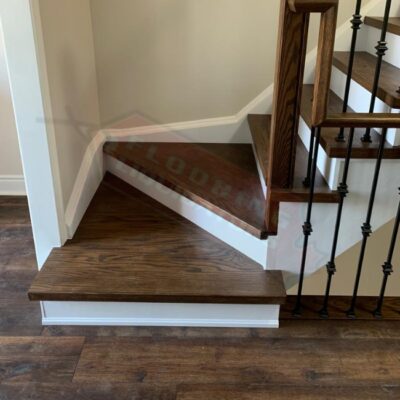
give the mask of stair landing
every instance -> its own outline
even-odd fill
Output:
[[[238,304],[283,304],[286,295],[281,271],[265,271],[256,263],[155,201],[110,174],[106,174],[104,180],[92,201],[74,238],[62,248],[53,251],[43,268],[36,277],[29,291],[30,300],[63,301],[187,303]]]

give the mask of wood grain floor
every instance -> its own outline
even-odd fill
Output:
[[[285,317],[280,330],[236,329],[80,327],[41,327],[39,305],[28,301],[26,292],[36,272],[34,252],[26,200],[22,198],[0,198],[0,400],[90,400],[130,400],[134,399],[153,400],[228,400],[294,399],[298,400],[343,399],[400,399],[400,321],[295,320]]]

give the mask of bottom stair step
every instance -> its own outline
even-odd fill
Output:
[[[286,294],[281,271],[264,271],[258,264],[112,175],[107,174],[91,203],[74,238],[63,247],[53,251],[42,269],[37,275],[28,293],[31,300],[42,301],[186,303],[235,304],[284,304]]]

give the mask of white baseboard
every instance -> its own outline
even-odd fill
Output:
[[[185,218],[242,253],[261,265],[265,270],[267,259],[267,253],[268,245],[267,240],[260,240],[228,221],[205,208],[132,168],[114,158],[109,156],[105,156],[106,170],[147,195]]]
[[[24,177],[19,175],[4,175],[0,177],[0,196],[26,196],[26,191],[25,186]]]
[[[42,302],[42,325],[54,325],[107,326],[143,326],[188,327],[215,327],[238,328],[278,328],[280,305],[242,305],[220,304],[189,304],[167,303],[114,303],[108,302],[104,303],[98,302]]]
[[[105,142],[105,138],[102,132],[99,132],[89,145],[87,149],[75,182],[72,194],[68,203],[65,215],[65,219],[69,238],[72,238],[77,228],[101,182],[104,175],[103,146]]]

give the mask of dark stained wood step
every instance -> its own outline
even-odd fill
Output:
[[[371,132],[372,143],[365,143],[361,141],[361,137],[365,134],[365,129],[356,129],[353,147],[352,157],[356,159],[368,159],[377,158],[381,135],[374,130]],[[339,130],[336,128],[322,128],[321,144],[328,156],[334,158],[345,158],[347,153],[347,142],[337,142],[336,140]],[[304,85],[303,89],[301,109],[301,115],[308,126],[311,127],[311,116],[313,93],[314,85]],[[342,112],[343,106],[343,101],[332,91],[330,92],[328,113],[331,114]],[[400,158],[400,146],[393,146],[386,142],[384,157],[386,159],[396,159]],[[344,131],[347,138],[350,129]],[[354,112],[350,107],[348,112]]]
[[[383,60],[380,80],[377,95],[381,100],[394,109],[400,109],[400,93],[397,93],[400,83],[400,69],[384,61]],[[376,57],[366,52],[356,52],[354,63],[353,75],[353,79],[362,86],[369,91],[372,92],[374,76],[376,67]],[[334,54],[333,65],[347,75],[349,57],[350,53],[348,52],[335,52]]]
[[[389,19],[388,32],[395,34],[400,36],[400,17],[391,17]],[[371,17],[367,16],[364,21],[365,24],[376,28],[381,30],[383,26],[383,18],[381,17]]]
[[[253,261],[137,190],[111,175],[107,174],[89,207],[73,239],[62,248],[54,250],[34,281],[29,291],[29,299],[34,300],[68,301],[156,302],[255,304],[283,304],[286,295],[281,271],[265,271]]]
[[[307,202],[309,198],[309,190],[302,184],[307,171],[308,153],[305,147],[299,139],[297,143],[296,160],[294,182],[292,189],[274,189],[274,200],[284,202]],[[265,181],[267,180],[268,170],[268,161],[270,137],[271,119],[271,115],[257,115],[253,114],[248,116],[248,119],[253,139],[255,153],[258,159],[260,167],[264,176]],[[338,200],[337,192],[331,190],[319,170],[316,179],[316,185],[315,202],[324,203],[336,203]]]
[[[197,203],[241,228],[251,234],[261,239],[267,239],[267,234],[264,223],[265,201],[258,175],[257,167],[251,145],[245,144],[207,144],[185,143],[119,143],[109,142],[104,145],[104,152]]]

